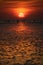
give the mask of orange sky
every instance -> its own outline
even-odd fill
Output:
[[[22,8],[26,8],[25,10],[27,10],[28,9],[29,12],[28,13],[30,15],[32,13],[32,17],[34,18],[33,16],[35,14],[36,18],[38,14],[38,16],[42,17],[42,14],[43,14],[43,0],[0,0],[0,18],[1,16],[3,17],[2,15],[4,15],[8,17],[9,14],[11,16],[11,14],[15,14],[14,11],[15,8],[19,8],[18,12],[20,9],[22,9]],[[22,13],[21,11],[20,13]],[[33,14],[33,12],[35,13]],[[35,10],[33,11],[33,10]],[[32,12],[31,11],[32,11]],[[17,12],[16,12],[17,13]],[[13,16],[13,15],[12,16]]]
[[[27,7],[31,6],[38,7],[43,7],[43,0],[0,0],[0,8],[2,6],[11,7],[15,7],[19,5],[20,6],[26,6],[24,7],[28,6]],[[8,5],[8,3],[9,3],[9,4]]]
[[[13,1],[13,3],[18,2],[22,2],[22,1],[35,4],[38,6],[37,4],[41,5],[42,3],[43,5],[43,0],[0,0],[0,2],[12,3]]]

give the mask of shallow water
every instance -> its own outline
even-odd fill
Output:
[[[39,65],[43,65],[43,29],[42,31],[43,24],[39,23],[25,23],[21,22],[14,24],[15,23],[11,24],[0,24],[0,65],[16,65],[14,64],[20,65],[16,63],[20,63],[22,65],[31,65],[33,64],[36,65],[34,64]],[[28,63],[27,61],[28,59]]]

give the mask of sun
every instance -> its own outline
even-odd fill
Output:
[[[17,15],[21,18],[25,17],[24,16],[24,13],[22,12],[21,12]]]
[[[15,15],[20,18],[25,18],[26,14],[27,16],[28,9],[24,8],[15,8]]]
[[[27,9],[29,8],[22,8],[18,7],[20,8],[12,8],[13,15],[18,18],[22,18],[20,19],[27,17],[28,16],[28,12],[29,12],[31,11]]]

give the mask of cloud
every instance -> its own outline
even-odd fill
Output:
[[[2,0],[2,3],[0,3],[0,8],[1,6],[4,7],[17,7],[18,6],[25,7],[29,8],[27,7],[43,7],[43,0],[26,0],[28,1],[24,0],[23,1],[21,0],[21,2],[18,0],[14,1],[16,0],[8,0],[10,1],[6,0]]]

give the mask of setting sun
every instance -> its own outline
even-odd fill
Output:
[[[17,8],[13,9],[12,7],[13,16],[14,15],[19,18],[24,18],[28,15],[28,11],[31,11],[26,8]]]
[[[14,17],[19,19],[19,18],[23,19],[21,18],[25,18],[29,16],[34,10],[30,8],[29,9],[27,8],[22,8],[19,7],[15,8],[10,8],[11,13],[12,11],[12,16],[14,16]]]
[[[21,12],[17,15],[21,18],[24,17],[24,13]]]

